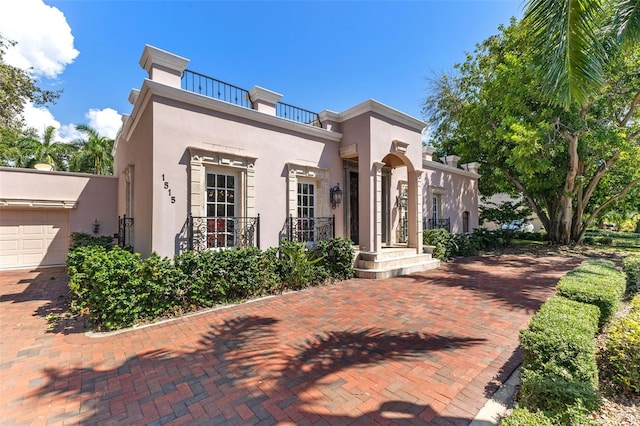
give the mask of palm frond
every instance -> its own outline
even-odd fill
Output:
[[[617,38],[623,46],[628,46],[636,43],[640,43],[640,0],[621,0],[616,5],[616,11],[613,24]]]
[[[607,56],[604,41],[599,30],[603,14],[602,0],[527,0],[524,21],[531,34],[536,58],[541,68],[544,84],[543,91],[552,102],[565,108],[575,105],[584,105],[600,86],[603,80],[603,71]]]

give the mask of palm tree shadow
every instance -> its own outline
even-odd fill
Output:
[[[315,335],[290,351],[276,331],[278,319],[258,316],[244,316],[229,319],[220,324],[211,325],[209,331],[200,338],[195,349],[185,352],[157,350],[129,357],[120,364],[105,369],[95,365],[72,369],[54,367],[43,370],[44,382],[28,396],[32,401],[44,397],[62,401],[68,398],[81,401],[80,412],[87,414],[79,422],[83,424],[99,424],[103,422],[164,423],[184,420],[190,411],[205,413],[196,420],[216,424],[254,424],[262,422],[275,424],[282,420],[273,407],[280,407],[298,418],[301,423],[321,420],[333,424],[424,424],[426,419],[435,419],[436,413],[429,405],[399,400],[382,402],[355,416],[336,414],[319,414],[311,412],[303,393],[324,377],[346,368],[379,364],[389,360],[404,360],[429,356],[435,351],[446,351],[481,344],[485,339],[444,336],[414,332],[406,332],[372,328],[332,331]],[[61,422],[78,421],[77,413],[70,412],[52,419]],[[249,408],[253,414],[242,418],[234,408],[240,405]],[[468,419],[441,417],[451,424],[466,424]],[[142,386],[147,392],[131,392],[135,386]],[[155,406],[158,412],[147,412]],[[256,385],[265,382],[270,386]]]
[[[311,386],[324,377],[335,373],[341,370],[358,366],[373,365],[392,360],[406,360],[414,358],[426,358],[433,356],[433,352],[468,347],[484,343],[486,339],[446,336],[417,332],[407,332],[388,330],[377,328],[367,328],[358,330],[332,331],[317,335],[306,340],[304,344],[296,348],[297,355],[288,362],[281,374],[280,385],[285,386],[291,386],[299,382],[303,389]],[[291,383],[292,377],[295,382]]]

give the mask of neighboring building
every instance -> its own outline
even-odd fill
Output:
[[[188,249],[198,250],[240,246],[276,247],[283,238],[292,238],[311,245],[317,240],[334,236],[351,238],[359,251],[358,267],[360,276],[382,277],[437,266],[437,262],[423,253],[422,232],[424,227],[446,227],[456,233],[467,232],[478,226],[478,163],[457,166],[458,157],[448,156],[446,165],[432,160],[433,149],[422,146],[423,122],[371,99],[340,113],[327,110],[315,113],[280,102],[282,95],[258,86],[245,90],[186,69],[188,60],[151,46],[145,47],[139,64],[149,73],[140,89],[131,91],[129,99],[133,106],[131,114],[123,116],[123,125],[115,141],[114,168],[118,181],[117,202],[105,198],[104,204],[117,204],[121,243],[130,245],[145,257],[154,251],[163,256],[172,256]]]
[[[482,196],[479,197],[479,205],[480,207],[486,204],[486,202],[494,204],[498,206],[506,202],[517,203],[523,200],[523,196],[517,196],[513,197],[506,193],[499,193],[493,195],[485,200],[485,203],[483,203]],[[539,232],[544,230],[542,223],[536,214],[532,213],[527,219],[533,226],[533,232]],[[498,224],[488,221],[480,225],[484,228],[490,230],[494,230],[498,229]]]

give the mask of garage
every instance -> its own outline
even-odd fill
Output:
[[[56,209],[34,208],[12,209],[0,209],[0,269],[21,268],[61,265],[65,262],[69,244],[69,215],[67,209]]]

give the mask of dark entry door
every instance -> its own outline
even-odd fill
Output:
[[[359,207],[358,184],[358,173],[354,171],[349,171],[349,214],[350,238],[354,244],[359,245]]]

